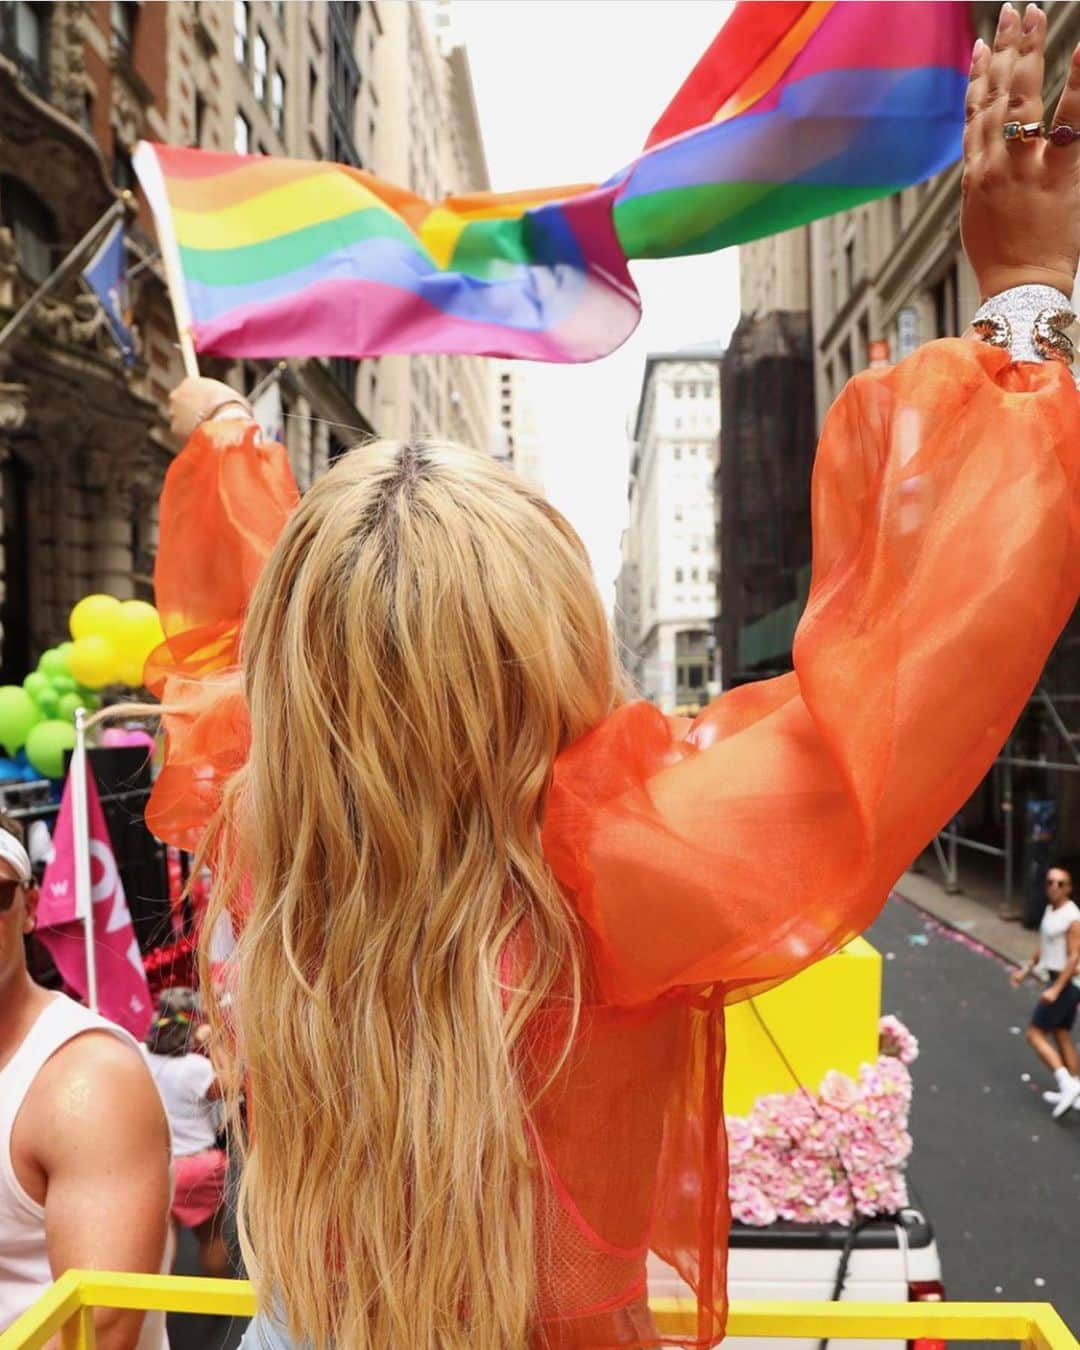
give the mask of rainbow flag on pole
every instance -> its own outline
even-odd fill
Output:
[[[448,198],[434,204],[358,170],[336,164],[223,154],[141,143],[134,162],[154,212],[179,322],[202,352],[238,357],[446,352],[568,362],[593,360],[619,347],[637,324],[641,306],[626,260],[709,251],[786,229],[921,181],[959,157],[971,36],[966,3],[790,3],[747,3],[737,8],[658,123],[642,156],[602,185]]]

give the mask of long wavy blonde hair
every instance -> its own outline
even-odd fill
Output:
[[[543,1005],[563,1007],[564,1052],[581,995],[577,926],[543,859],[538,829],[556,753],[598,723],[622,695],[606,621],[582,544],[559,512],[490,458],[451,444],[381,441],[348,454],[303,497],[258,582],[245,626],[244,665],[253,736],[249,761],[228,790],[215,836],[235,844],[214,901],[218,915],[243,888],[249,913],[235,956],[235,1026],[252,1116],[240,1196],[244,1253],[264,1306],[314,1349],[511,1350],[526,1345],[535,1319],[536,1162],[530,1143],[527,1026]]]

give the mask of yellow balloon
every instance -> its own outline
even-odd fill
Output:
[[[145,601],[131,600],[119,603],[114,611],[109,611],[103,633],[112,644],[122,662],[131,667],[137,665],[141,668],[150,652],[165,639],[156,609]]]
[[[72,676],[83,688],[98,689],[119,680],[119,660],[113,644],[101,635],[92,634],[75,640],[69,655],[69,663]]]
[[[112,596],[101,594],[94,594],[84,598],[75,605],[70,614],[69,626],[72,637],[75,641],[95,635],[105,636],[105,628],[113,611],[120,609],[120,602]]]
[[[118,669],[118,682],[136,689],[143,686],[143,676],[144,662],[137,662],[122,661]]]

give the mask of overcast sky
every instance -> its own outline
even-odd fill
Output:
[[[731,5],[709,0],[455,0],[455,27],[468,48],[493,189],[499,191],[605,179],[639,152],[653,123],[718,30]],[[738,318],[737,254],[731,250],[704,257],[632,264],[643,303],[643,318],[634,336],[614,355],[583,367],[527,364],[537,419],[544,439],[545,488],[586,540],[607,602],[618,567],[618,542],[626,517],[627,421],[635,406],[646,352],[728,337]]]

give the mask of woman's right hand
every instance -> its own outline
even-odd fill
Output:
[[[1012,287],[1030,284],[1049,285],[1071,297],[1080,256],[1080,139],[1063,148],[1043,139],[1005,141],[1002,128],[1006,122],[1034,123],[1044,121],[1042,96],[1047,17],[1035,4],[1028,4],[1023,17],[1007,3],[1002,8],[992,49],[978,41],[973,56],[966,106],[961,218],[963,245],[977,277],[983,301]],[[1066,84],[1051,124],[1068,124],[1080,132],[1080,46],[1073,53]]]

